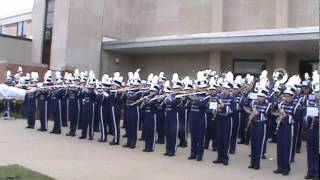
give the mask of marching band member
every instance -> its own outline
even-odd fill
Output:
[[[251,129],[251,159],[250,163],[249,168],[260,169],[260,161],[263,156],[266,142],[267,138],[267,125],[270,117],[272,104],[267,101],[268,93],[268,91],[266,87],[261,87],[261,88],[257,94],[257,100],[253,101],[251,109],[252,109],[252,113],[249,117],[248,127],[249,125]]]
[[[94,133],[93,129],[93,125],[95,110],[95,104],[97,93],[95,89],[96,81],[94,73],[91,70],[89,73],[88,86],[84,87],[82,90],[81,95],[83,99],[83,102],[82,106],[83,110],[83,117],[82,132],[80,137],[78,138],[81,139],[86,139],[88,134],[89,136],[88,140],[93,140]],[[88,133],[88,129],[89,127],[89,131]]]
[[[48,102],[50,98],[50,86],[52,86],[53,85],[52,80],[51,70],[48,70],[45,74],[44,79],[44,83],[43,81],[42,85],[38,91],[38,97],[40,118],[40,129],[38,129],[38,130],[43,132],[48,130]]]
[[[310,95],[308,100],[306,104],[307,108],[313,107],[314,108],[318,108],[318,114],[316,115],[310,115],[306,114],[307,136],[307,165],[308,167],[307,174],[304,179],[310,179],[319,180],[319,101],[320,96],[319,83],[319,76],[318,72],[317,72],[313,74],[313,80],[312,82],[314,95]]]
[[[119,75],[121,74],[119,72],[115,72],[113,78],[113,89],[112,93],[111,91],[108,98],[110,102],[111,106],[112,120],[112,131],[114,136],[113,140],[108,144],[112,145],[119,145],[120,141],[120,124],[121,112],[123,93],[120,91],[117,90],[123,87],[122,86],[123,77]]]
[[[237,141],[240,127],[241,114],[240,111],[241,110],[240,106],[243,96],[241,92],[241,85],[240,80],[241,82],[241,76],[237,76],[233,84],[232,89],[232,96],[233,96],[236,108],[232,115],[232,133],[230,141],[230,154],[235,154]]]
[[[189,157],[187,158],[190,160],[196,159],[198,161],[202,161],[204,150],[204,144],[205,134],[207,126],[207,120],[206,113],[208,106],[210,98],[206,92],[207,88],[207,80],[204,76],[203,72],[199,71],[197,74],[197,90],[196,90],[198,94],[191,95],[190,97],[191,101],[191,109],[190,114],[189,125],[191,136],[191,152]]]
[[[225,77],[225,81],[223,84],[223,93],[219,99],[218,100],[218,108],[216,127],[217,149],[218,155],[217,159],[212,163],[223,163],[224,165],[228,165],[229,163],[229,156],[228,158],[230,147],[230,141],[232,133],[232,114],[235,110],[236,109],[234,100],[232,96],[231,95],[231,91],[233,79],[233,74],[230,72],[228,72]]]
[[[187,141],[189,125],[189,118],[191,107],[190,98],[186,96],[185,96],[183,97],[182,98],[182,103],[179,110],[179,133],[178,131],[179,142],[178,147],[182,147],[183,148],[187,147]],[[183,79],[183,83],[184,85],[183,90],[187,93],[191,93],[193,89],[193,83],[189,76],[187,76]]]
[[[156,143],[160,144],[164,144],[165,142],[165,106],[163,103],[158,105],[157,116],[157,139]],[[163,72],[160,72],[158,78],[159,76],[159,82],[158,87],[159,85],[159,90],[158,94],[161,95],[165,94],[164,93],[164,85],[163,87],[165,80],[166,82],[166,77],[165,77]]]
[[[144,92],[138,88],[140,88],[141,80],[139,74],[140,69],[139,69],[133,74],[132,81],[132,86],[133,84],[132,90],[129,89],[125,95],[126,97],[126,107],[125,114],[126,118],[127,138],[127,143],[122,147],[127,147],[133,150],[136,146],[137,138],[137,133],[139,129],[139,121],[140,111],[139,109],[140,103],[134,103],[142,97],[143,93]]]
[[[76,69],[74,73],[74,75],[72,78],[72,74],[69,74],[69,78],[68,76],[69,81],[73,81],[73,83],[67,87],[66,91],[66,96],[68,103],[68,114],[67,114],[70,124],[69,132],[65,135],[68,136],[72,137],[76,136],[76,133],[79,122],[80,116],[80,108],[81,104],[80,99],[79,100],[81,94],[80,83],[80,77],[78,69]]]
[[[26,107],[27,113],[27,117],[28,125],[26,128],[34,129],[35,125],[35,117],[37,102],[36,95],[37,97],[37,93],[35,90],[34,92],[28,93],[26,96],[26,103],[27,109]],[[36,82],[38,82],[38,80],[36,76],[33,71],[32,73],[32,77],[30,79],[30,75],[28,72],[23,81],[30,82],[31,79],[31,84],[28,86],[34,87],[36,86]],[[19,79],[19,83],[21,82],[22,78],[21,76]]]
[[[61,72],[57,71],[56,74],[56,83],[54,87],[53,87],[51,91],[50,96],[51,97],[50,102],[52,110],[51,112],[53,116],[54,122],[53,128],[51,132],[49,133],[57,134],[61,134],[62,124],[62,112],[61,108],[62,108],[61,104],[61,100],[64,95],[65,95],[65,91],[63,85],[63,77],[61,76]]]
[[[183,86],[182,82],[174,76],[172,80],[173,85],[172,88],[172,92],[169,84],[169,80],[168,82],[167,80],[164,86],[164,90],[166,94],[164,97],[163,103],[165,104],[165,123],[166,145],[166,151],[163,155],[170,156],[175,156],[177,149],[179,138],[178,140],[179,124],[180,119],[179,114],[180,107],[182,104],[181,98],[177,97],[177,95],[180,91],[182,86]]]
[[[291,86],[287,86],[287,87],[283,94],[283,101],[279,104],[280,114],[277,120],[278,125],[277,136],[277,169],[273,171],[275,172],[273,173],[287,175],[289,174],[291,169],[290,166],[293,151],[294,147],[294,134],[296,133],[294,130],[294,124],[300,113],[300,104],[297,104],[293,102],[294,94],[294,90]]]
[[[146,96],[143,102],[143,103],[145,107],[145,117],[143,126],[144,130],[145,149],[144,147],[143,151],[146,152],[153,152],[155,147],[156,136],[156,132],[157,110],[158,102],[154,97],[158,94],[159,88],[158,84],[157,86],[158,81],[158,77],[156,74],[152,79],[150,90],[150,95]]]
[[[205,143],[204,148],[207,149],[208,149],[210,142],[211,140],[212,142],[212,150],[215,151],[216,151],[217,146],[216,141],[216,119],[217,109],[210,109],[209,107],[209,111],[207,113],[207,126],[205,138]],[[210,96],[210,103],[217,103],[218,101],[219,95],[217,92],[217,85],[214,77],[210,77],[208,92]]]

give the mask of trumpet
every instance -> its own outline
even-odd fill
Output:
[[[250,113],[249,118],[247,125],[245,129],[246,132],[248,132],[249,128],[251,123],[258,113],[257,109],[256,108],[256,104],[255,106],[254,104],[253,109]]]
[[[186,96],[190,96],[202,94],[207,93],[206,91],[201,91],[203,92],[197,92],[189,93],[185,93],[177,95],[176,98],[185,97]]]
[[[282,107],[281,110],[278,114],[278,116],[276,120],[277,124],[275,133],[276,132],[277,133],[279,129],[281,123],[283,119],[287,116]]]
[[[133,106],[137,104],[138,104],[151,96],[153,95],[151,93],[150,95],[143,97],[129,105]]]

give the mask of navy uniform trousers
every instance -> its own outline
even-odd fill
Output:
[[[282,171],[283,172],[290,172],[291,169],[290,166],[292,155],[293,150],[294,146],[294,124],[282,123],[279,128],[277,134],[277,161],[278,169]]]
[[[76,133],[77,128],[79,123],[80,115],[80,108],[81,104],[79,99],[77,98],[69,98],[68,101],[69,108],[68,109],[68,115],[70,123],[70,135],[75,135]]]
[[[34,128],[35,124],[35,120],[36,106],[36,102],[35,93],[30,93],[32,94],[28,94],[26,95],[27,100],[26,104],[27,108],[26,106],[27,112],[27,125],[28,123],[27,127],[32,128]]]
[[[62,120],[61,105],[61,100],[56,98],[57,97],[53,97],[52,99],[51,97],[51,105],[52,111],[54,122],[54,124],[52,132],[57,133],[61,133]]]
[[[315,177],[319,177],[319,118],[318,120],[314,122],[312,128],[310,120],[308,123],[307,136],[307,154],[308,170],[307,175]]]
[[[177,111],[173,110],[167,110],[166,108],[165,117],[165,124],[166,142],[166,153],[169,155],[175,155],[175,152],[176,154],[179,138],[178,140],[179,124],[179,114]]]
[[[84,100],[83,105],[83,116],[82,133],[82,137],[87,137],[88,133],[88,127],[89,129],[89,138],[93,137],[93,124],[95,112],[95,103],[90,100]]]
[[[204,142],[207,125],[207,120],[206,113],[204,110],[200,110],[196,111],[191,109],[190,116],[189,125],[191,136],[191,157],[196,157],[201,159],[203,157],[204,149]]]
[[[160,144],[163,144],[164,143],[165,135],[165,110],[163,106],[158,106],[157,115],[157,131],[158,137],[156,142]]]
[[[139,127],[139,122],[140,110],[138,106],[137,105],[133,105],[127,104],[126,110],[125,112],[126,116],[126,120],[127,138],[127,145],[130,146],[135,146],[137,141],[137,134]]]
[[[228,162],[229,160],[229,156],[228,158],[230,147],[230,142],[232,130],[232,121],[231,114],[228,115],[224,114],[219,114],[218,112],[216,126],[217,149],[218,153],[218,160],[222,161],[223,162]]]
[[[251,164],[253,167],[260,168],[260,161],[264,152],[265,143],[267,138],[267,127],[266,122],[253,121],[250,128],[251,128]]]
[[[232,133],[230,141],[230,153],[234,154],[236,150],[236,146],[239,132],[240,126],[241,115],[240,111],[240,110],[233,113],[232,114]]]
[[[208,122],[207,126],[205,138],[205,149],[208,149],[210,142],[211,140],[212,142],[212,149],[215,150],[216,150],[216,121],[213,116],[214,116],[212,112],[208,112],[207,115],[207,124]]]
[[[145,150],[154,150],[155,146],[156,136],[156,128],[157,122],[156,124],[157,119],[157,115],[156,110],[153,111],[147,108],[146,107],[145,113],[143,129],[144,130],[145,148]]]
[[[188,116],[188,109],[185,107],[181,107],[179,111],[179,130],[178,134],[179,140],[179,145],[183,146],[181,147],[186,147],[187,145],[187,140],[188,118],[189,114]]]
[[[48,114],[47,115],[48,110],[48,103],[47,99],[44,99],[46,98],[40,96],[39,99],[39,106],[40,122],[40,130],[46,131],[48,127],[47,123],[49,122],[47,120]]]

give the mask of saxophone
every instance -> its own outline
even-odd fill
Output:
[[[283,119],[287,116],[283,108],[282,106],[279,112],[279,115],[276,120],[277,124],[275,133],[276,132],[277,133],[279,129],[281,123]]]
[[[248,132],[249,128],[251,124],[251,123],[258,113],[257,108],[256,110],[256,105],[253,105],[253,109],[249,116],[249,119],[247,125],[245,129],[246,132]]]

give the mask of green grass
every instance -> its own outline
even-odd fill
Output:
[[[55,179],[48,176],[42,174],[26,168],[22,166],[18,165],[9,165],[7,166],[0,166],[0,180],[53,180]]]

